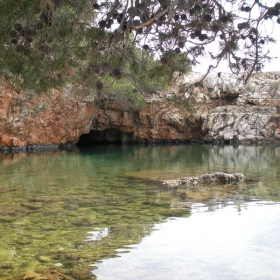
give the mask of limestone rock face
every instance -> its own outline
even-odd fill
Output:
[[[194,99],[195,107],[202,102],[207,108],[207,113],[201,115],[202,123],[201,130],[206,137],[204,139],[211,142],[241,142],[252,143],[275,142],[280,141],[280,117],[279,113],[280,103],[280,72],[267,72],[269,73],[253,74],[251,78],[245,86],[241,77],[223,74],[219,78],[217,74],[210,74],[197,87],[188,88],[190,84],[201,79],[202,75],[197,73],[191,73],[187,75],[175,77],[173,81],[173,87],[175,91],[183,91],[184,95]]]
[[[102,140],[113,141],[119,138],[122,142],[131,141],[139,142],[146,141],[150,142],[155,141],[182,141],[201,138],[202,133],[200,128],[201,126],[199,117],[196,118],[188,109],[188,107],[181,103],[181,98],[176,96],[176,94],[159,93],[155,93],[146,97],[147,106],[143,108],[124,110],[115,105],[115,99],[106,101],[106,106],[101,106],[95,110],[91,127],[93,140]]]
[[[184,75],[176,73],[173,78],[167,91],[163,92],[147,93],[144,97],[147,106],[140,108],[135,107],[131,99],[121,103],[119,98],[112,96],[96,97],[92,95],[76,95],[67,90],[61,91],[54,90],[40,95],[32,92],[17,92],[0,79],[0,150],[9,147],[23,149],[28,149],[40,145],[75,145],[83,135],[87,135],[87,140],[134,142],[161,142],[204,141],[221,143],[226,142],[257,143],[280,142],[280,72],[272,72],[257,74],[253,74],[246,86],[241,76],[211,73],[201,82],[202,74],[193,72]]]
[[[227,74],[209,74],[204,80],[200,82],[202,74],[193,72],[184,75],[176,73],[167,92],[155,93],[144,97],[149,106],[138,110],[126,110],[116,105],[114,100],[106,101],[106,107],[101,107],[95,111],[91,129],[96,132],[91,137],[95,139],[111,140],[119,138],[123,141],[177,141],[196,140],[214,142],[240,142],[252,143],[275,142],[280,140],[280,94],[280,72],[254,74],[245,86],[242,76],[235,76]],[[98,134],[97,130],[103,132]]]
[[[235,96],[235,102],[226,106],[216,107],[209,111],[207,118],[204,120],[203,125],[207,132],[207,139],[211,141],[232,141],[252,143],[274,142],[279,141],[280,123],[279,107],[280,105],[280,73],[266,73],[262,74],[254,74],[247,84],[248,85],[238,86],[237,95],[231,91]],[[223,78],[226,81],[230,78],[227,76]]]
[[[0,80],[0,147],[25,147],[35,145],[56,145],[69,143],[74,144],[78,141],[81,134],[86,133],[90,130],[92,116],[94,109],[94,101],[92,97],[78,97],[68,93],[55,90],[40,95],[30,92],[18,93],[14,90],[2,80]]]

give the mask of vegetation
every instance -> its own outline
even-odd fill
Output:
[[[152,90],[164,86],[174,71],[187,71],[205,55],[205,46],[214,42],[218,42],[219,48],[210,53],[216,64],[209,66],[209,70],[216,67],[222,60],[226,60],[232,72],[236,74],[242,72],[246,81],[253,71],[260,71],[269,57],[266,48],[274,40],[264,27],[267,20],[280,24],[280,2],[275,0],[270,1],[271,6],[264,5],[261,0],[160,0],[156,1],[126,0],[99,1],[93,0],[9,0],[1,0],[0,5],[0,75],[22,88],[34,89],[38,91],[44,91],[52,87],[62,87],[70,84],[83,91],[107,91],[117,81],[116,87],[140,91]]]

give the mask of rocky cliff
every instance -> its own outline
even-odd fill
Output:
[[[75,145],[82,134],[86,133],[90,130],[92,118],[94,110],[94,98],[91,96],[76,96],[67,92],[61,92],[53,90],[45,94],[38,95],[33,92],[17,92],[1,79],[0,81],[0,146],[2,151],[17,150],[26,150],[55,149],[62,146]]]
[[[26,150],[52,148],[76,144],[78,141],[86,143],[93,141],[151,142],[166,141],[174,142],[195,141],[224,142],[242,142],[255,143],[276,142],[280,141],[280,72],[254,74],[245,86],[241,77],[223,74],[210,74],[202,82],[198,82],[202,75],[198,73],[190,73],[186,75],[175,74],[168,91],[144,95],[147,106],[136,110],[132,101],[124,102],[113,96],[101,97],[77,95],[69,90],[61,91],[53,90],[45,94],[38,95],[31,92],[15,92],[4,80],[0,80],[0,144],[1,150]]]
[[[202,82],[196,82],[201,79],[202,75],[198,73],[190,73],[186,75],[175,75],[168,92],[160,92],[145,96],[148,106],[138,110],[122,110],[121,106],[116,106],[116,102],[113,98],[106,100],[106,104],[95,110],[89,138],[93,140],[104,140],[111,141],[119,139],[123,141],[198,141],[221,142],[242,142],[253,143],[276,142],[280,140],[280,123],[279,119],[280,93],[280,72],[271,73],[253,74],[247,85],[244,85],[242,77],[221,74],[219,78],[217,74],[208,75]]]

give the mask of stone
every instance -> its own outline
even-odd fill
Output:
[[[67,89],[60,91],[54,89],[47,93],[41,94],[35,94],[28,92],[16,92],[4,79],[0,79],[0,92],[2,96],[0,104],[0,147],[7,146],[17,146],[42,145],[43,150],[45,144],[50,145],[55,144],[57,148],[59,144],[73,143],[75,145],[81,135],[89,131],[94,108],[94,98],[92,95],[84,96],[77,96],[70,90]]]
[[[34,272],[28,272],[24,275],[23,280],[34,280],[39,278],[39,274],[38,274]]]
[[[183,141],[202,140],[217,143],[228,142],[255,143],[280,141],[277,130],[280,126],[280,117],[278,117],[278,108],[280,107],[279,86],[280,72],[273,73],[253,74],[247,85],[243,84],[242,76],[224,75],[220,78],[210,73],[203,81],[201,86],[193,88],[188,88],[203,76],[199,73],[190,73],[183,75],[174,75],[167,93],[162,92],[146,98],[148,107],[138,109],[138,113],[127,112],[123,115],[100,109],[94,119],[91,129],[95,131],[101,131],[112,128],[133,133],[133,141],[141,141]],[[111,110],[116,107],[110,105]],[[277,94],[273,94],[276,88]]]
[[[35,273],[37,272],[30,271],[26,273],[22,276],[19,276],[12,279],[13,280],[74,280],[73,278],[65,275],[55,270],[49,270],[51,271],[39,272]]]
[[[39,262],[44,263],[46,263],[51,262],[51,258],[47,256],[38,256],[38,258],[37,258]]]
[[[34,241],[32,239],[28,238],[20,238],[22,239],[18,239],[17,242],[18,244],[23,245],[27,245],[32,243]]]
[[[9,223],[15,220],[16,218],[15,217],[7,216],[1,216],[0,219],[0,223]]]
[[[181,186],[193,187],[197,185],[206,184],[238,184],[243,182],[246,178],[244,174],[240,173],[232,173],[232,174],[220,172],[217,172],[209,174],[208,173],[198,176],[192,176],[184,177],[180,179],[172,180],[167,180],[163,181],[163,184],[167,185],[169,187],[183,187]]]
[[[165,142],[172,143],[198,141],[218,143],[266,143],[273,142],[280,143],[280,72],[254,73],[245,85],[241,75],[237,76],[224,74],[220,77],[212,72],[201,82],[203,74],[192,72],[185,74],[175,73],[166,91],[143,94],[143,106],[135,106],[133,100],[121,98],[113,94],[101,97],[90,95],[77,96],[70,88],[59,91],[54,89],[47,93],[39,95],[29,91],[16,93],[4,80],[0,78],[0,151],[6,153],[12,151],[19,152],[25,149],[29,152],[34,152],[45,150],[70,148],[78,142],[83,136],[88,137],[86,142],[99,141],[143,142],[148,143]]]
[[[1,265],[0,263],[0,269],[13,269],[13,265],[11,264],[6,263],[2,263]]]
[[[25,202],[27,203],[22,203],[21,206],[25,207],[31,210],[37,210],[43,207],[44,204],[41,202]]]
[[[170,205],[171,208],[174,209],[191,209],[193,204],[192,202],[187,202],[183,201],[181,202],[172,202]]]

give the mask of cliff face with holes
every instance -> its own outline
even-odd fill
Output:
[[[270,72],[272,73],[253,74],[246,86],[242,78],[223,74],[219,77],[215,74],[209,75],[201,82],[196,82],[201,79],[202,75],[198,73],[190,73],[186,75],[175,75],[168,92],[155,93],[145,97],[149,107],[137,110],[123,110],[122,105],[117,103],[114,98],[104,100],[101,106],[95,110],[89,139],[113,141],[119,139],[123,141],[166,141],[170,142],[191,141],[206,141],[218,143],[238,142],[255,143],[278,142],[280,138],[280,72]]]
[[[175,75],[168,91],[145,95],[146,107],[135,109],[132,100],[122,100],[113,96],[98,99],[93,96],[78,96],[68,91],[61,92],[53,90],[47,94],[39,95],[32,92],[17,92],[0,79],[0,151],[55,148],[74,145],[78,142],[90,143],[94,141],[149,142],[174,142],[195,141],[263,143],[280,141],[280,72],[273,72],[269,73],[254,74],[247,85],[243,84],[242,78],[229,75],[209,75],[200,83],[201,73],[190,73],[186,75]]]
[[[194,139],[202,139],[206,136],[202,130],[202,124],[200,116],[203,112],[202,107],[196,112],[188,104],[184,104],[177,94],[163,93],[153,93],[144,97],[148,105],[140,109],[124,108],[123,104],[113,97],[107,99],[100,102],[93,114],[93,119],[89,136],[90,139],[96,141],[111,141],[132,142],[182,142]]]
[[[90,129],[92,117],[94,109],[94,97],[89,97],[75,96],[66,92],[61,92],[53,90],[46,94],[39,95],[32,92],[17,92],[10,87],[6,82],[0,79],[0,151],[21,150],[26,150],[57,149],[57,148],[76,144],[79,138],[83,133],[87,133]]]
[[[207,107],[207,112],[201,115],[202,121],[202,125],[201,129],[206,136],[205,140],[217,142],[238,142],[255,143],[278,142],[280,138],[280,72],[267,72],[269,73],[253,74],[247,85],[244,85],[242,78],[229,75],[222,75],[219,77],[216,75],[209,75],[202,83],[192,90],[187,89],[189,84],[194,80],[198,80],[201,75],[192,73],[190,76],[177,77],[173,82],[173,88],[174,92],[183,92],[187,101],[193,99],[196,107],[202,104]]]

